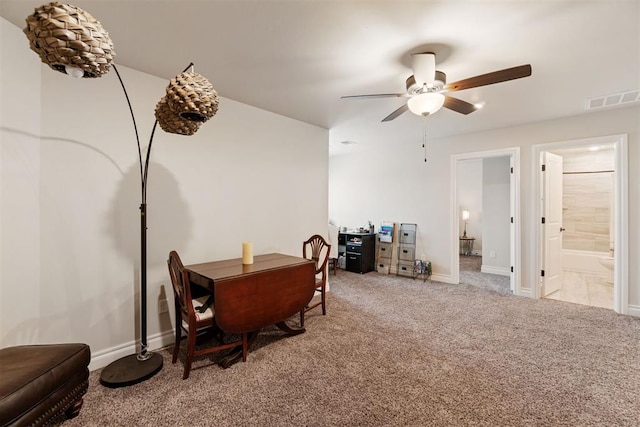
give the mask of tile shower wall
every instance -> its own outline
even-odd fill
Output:
[[[606,252],[610,249],[610,234],[612,211],[614,173],[601,171],[613,171],[615,166],[614,153],[612,149],[593,152],[580,152],[564,151],[560,153],[563,158],[563,225],[565,229],[563,236],[563,249]]]

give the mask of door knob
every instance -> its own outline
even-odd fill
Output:
[[[560,232],[566,231],[565,230],[565,228],[564,227],[560,227]]]

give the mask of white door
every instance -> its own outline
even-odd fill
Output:
[[[516,260],[515,249],[516,245],[515,238],[515,190],[516,186],[515,177],[515,166],[514,157],[510,155],[510,198],[509,202],[510,216],[510,236],[509,240],[510,248],[510,288],[513,293],[515,293],[515,264]]]
[[[562,157],[548,152],[543,152],[543,190],[543,213],[544,217],[543,230],[543,256],[542,296],[547,296],[560,289],[562,277],[562,174]]]

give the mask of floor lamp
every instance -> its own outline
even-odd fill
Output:
[[[215,115],[218,109],[218,95],[206,78],[193,72],[193,63],[189,65],[183,72],[171,80],[164,96],[156,106],[154,123],[144,161],[134,114],[123,80],[112,61],[115,56],[112,42],[100,23],[87,12],[72,5],[53,2],[36,8],[33,14],[26,18],[27,25],[24,31],[30,42],[30,46],[50,68],[73,77],[84,78],[97,78],[107,73],[112,66],[115,71],[125,96],[132,118],[138,149],[141,185],[140,226],[141,248],[141,275],[140,279],[141,293],[140,303],[141,327],[140,335],[141,348],[139,353],[123,357],[113,362],[103,369],[100,380],[103,385],[110,387],[119,387],[132,385],[150,378],[162,369],[163,360],[160,354],[147,351],[147,253],[146,196],[149,161],[154,134],[158,123],[165,132],[191,136],[199,129],[200,125]]]

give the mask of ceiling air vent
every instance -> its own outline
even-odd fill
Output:
[[[606,95],[598,97],[588,99],[586,107],[587,110],[592,110],[607,107],[612,107],[635,102],[640,101],[640,90],[633,90],[635,91],[630,91]]]

